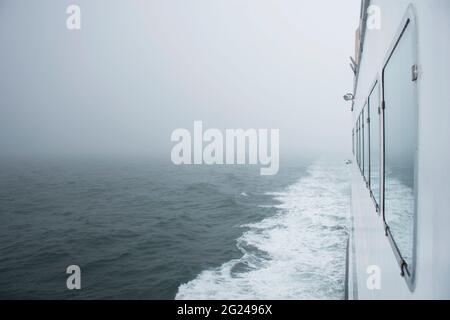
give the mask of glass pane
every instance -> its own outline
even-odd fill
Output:
[[[367,104],[364,109],[364,137],[364,156],[365,160],[364,175],[366,179],[367,182],[369,182],[369,171],[370,165],[369,167],[370,159],[370,150],[369,145],[370,147],[369,137],[370,139],[369,130],[368,119],[369,111],[369,107]]]
[[[416,83],[412,81],[412,67],[415,62],[413,54],[414,48],[412,29],[407,28],[385,70],[385,101],[386,105],[385,114],[385,162],[386,166],[385,179],[385,218],[403,258],[410,267],[412,265],[414,238],[415,190],[415,163],[417,148],[417,104],[414,87]]]
[[[356,156],[358,167],[359,165],[359,133],[358,124],[358,120],[357,118],[356,125],[356,130],[355,128],[356,132]]]
[[[362,161],[361,152],[361,131],[360,122],[360,118],[359,116],[358,123],[358,140],[359,156],[359,166],[360,170],[362,168],[362,164],[361,159]]]
[[[363,158],[362,154],[363,150],[362,145],[362,137],[361,120],[361,116],[360,114],[359,127],[359,140],[360,156],[359,155],[360,163],[360,167],[361,171],[363,167]]]
[[[370,162],[371,166],[370,171],[370,181],[371,189],[377,204],[380,205],[380,121],[378,111],[379,106],[380,108],[379,84],[377,83],[369,99],[370,127]]]
[[[364,141],[365,137],[364,130],[365,130],[364,119],[364,110],[363,108],[361,115],[361,146],[362,150],[361,151],[362,161],[362,165],[361,169],[363,173],[364,173],[366,162],[365,155],[364,157],[365,151]]]
[[[352,133],[352,154],[355,155],[355,132],[353,128]]]

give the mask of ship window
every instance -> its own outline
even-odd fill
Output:
[[[361,129],[361,153],[362,161],[361,170],[363,175],[364,175],[365,165],[366,165],[365,152],[365,148],[364,144],[365,138],[365,134],[364,129],[365,131],[364,116],[364,108],[361,113],[360,121]]]
[[[380,106],[380,101],[379,86],[377,82],[373,88],[369,98],[369,109],[370,117],[369,115],[370,138],[370,186],[371,192],[376,204],[377,209],[380,203],[380,168],[381,170],[380,161],[381,156],[380,151],[380,120],[378,111]]]
[[[369,123],[368,119],[369,115],[369,106],[366,104],[364,108],[363,118],[364,130],[364,157],[365,161],[364,172],[364,176],[367,183],[369,183],[370,175],[370,144],[369,137],[370,139],[369,130]]]
[[[358,133],[357,138],[358,136],[358,146],[357,144],[358,150],[358,168],[361,168],[361,136],[361,131],[359,127],[359,117],[358,115],[357,127]]]
[[[359,143],[360,139],[359,136],[360,132],[359,127],[359,117],[358,115],[357,124],[357,154],[358,168],[360,168],[360,141]]]
[[[356,160],[359,168],[359,130],[358,126],[359,122],[359,119],[356,120],[355,129],[355,142],[356,156]]]
[[[415,44],[413,28],[408,20],[390,57],[383,70],[385,107],[384,114],[385,151],[384,158],[385,163],[384,178],[384,207],[383,211],[388,233],[402,268],[406,275],[410,277],[413,272],[415,220],[416,208],[416,190],[417,186],[416,173],[418,138],[418,109],[415,80],[412,76],[412,67],[415,63]]]
[[[352,154],[355,155],[355,131],[356,130],[352,129]]]
[[[363,168],[363,153],[362,136],[362,126],[361,119],[361,115],[360,113],[359,120],[359,140],[360,156],[359,155],[360,163],[360,169],[362,172]]]
[[[357,132],[356,131],[357,143],[357,155],[358,169],[360,166],[360,148],[359,139],[360,141],[359,136],[360,131],[359,128],[359,115],[357,121],[356,126],[356,128]]]

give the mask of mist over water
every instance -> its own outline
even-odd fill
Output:
[[[163,1],[77,0],[81,13],[81,31],[68,30],[66,26],[68,0],[51,1],[2,0],[0,14],[0,40],[2,47],[0,86],[0,155],[26,156],[43,155],[126,155],[165,156],[171,151],[170,134],[178,128],[192,129],[194,121],[203,120],[206,128],[231,129],[280,129],[281,152],[290,156],[311,153],[350,151],[349,134],[351,126],[347,103],[341,97],[352,88],[353,75],[347,64],[354,45],[355,22],[359,19],[360,0],[323,1],[299,0],[264,1],[256,0],[167,0]]]
[[[349,48],[354,46],[355,21],[359,19],[360,1],[261,0],[166,0],[162,1],[76,0],[81,10],[81,30],[68,30],[66,25],[68,1],[39,1],[5,0],[0,2],[0,40],[2,45],[0,97],[0,298],[82,299],[99,298],[155,299],[192,298],[343,298],[344,246],[347,229],[348,196],[343,159],[313,162],[315,155],[350,153],[350,116],[342,95],[351,89],[353,75],[348,67]],[[280,171],[274,177],[261,177],[258,166],[174,166],[169,160],[172,147],[171,134],[178,128],[192,129],[194,121],[203,121],[206,128],[280,130]],[[66,267],[73,264],[80,265],[82,273],[82,291],[69,291],[66,287]]]

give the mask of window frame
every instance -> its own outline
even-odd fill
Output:
[[[352,153],[354,157],[355,154],[355,129],[352,129]]]
[[[360,170],[360,137],[359,120],[359,115],[356,120],[356,149],[357,153],[356,155],[358,167]]]
[[[371,87],[370,92],[367,99],[367,103],[369,107],[369,130],[370,134],[369,145],[370,150],[369,175],[370,173],[369,186],[370,196],[374,204],[376,211],[379,215],[381,214],[380,205],[375,197],[373,190],[372,181],[372,148],[371,150],[372,142],[372,132],[371,128],[374,123],[373,119],[371,118],[371,114],[372,106],[370,106],[370,100],[375,93],[378,97],[379,105],[376,107],[378,116],[377,123],[379,131],[378,144],[380,152],[379,157],[380,168],[379,169],[379,184],[378,188],[379,193],[380,203],[382,202],[382,193],[381,189],[383,188],[382,183],[382,174],[383,176],[382,167],[383,158],[382,147],[383,149],[382,133],[383,127],[381,114],[382,110],[382,81],[380,81],[380,77],[378,73]],[[374,90],[377,88],[378,86],[378,90]]]
[[[359,170],[361,171],[362,162],[360,161],[362,160],[361,155],[361,129],[360,118],[360,114],[358,117],[358,140],[359,156]]]
[[[362,112],[363,119],[364,129],[364,138],[363,142],[364,146],[364,155],[365,161],[363,170],[363,174],[364,180],[366,184],[366,186],[370,191],[370,169],[371,171],[370,164],[371,155],[370,144],[370,125],[369,121],[370,115],[369,103],[369,99],[367,98],[363,108],[363,114]],[[367,172],[367,177],[366,175]]]
[[[359,114],[359,126],[358,124],[359,130],[359,160],[360,158],[359,167],[360,173],[362,173],[363,163],[363,154],[362,137],[362,132],[361,115],[361,111]]]
[[[418,159],[420,151],[419,147],[420,143],[420,130],[419,123],[417,123],[417,156],[415,160],[414,174],[416,182],[414,188],[414,207],[413,230],[413,247],[412,262],[409,266],[404,259],[400,250],[386,220],[385,204],[386,180],[386,151],[386,137],[385,114],[386,110],[385,89],[385,71],[405,33],[408,28],[411,28],[412,36],[414,42],[413,59],[416,65],[419,65],[417,30],[417,26],[413,6],[410,4],[404,16],[385,59],[383,63],[381,82],[381,129],[381,143],[382,141],[381,155],[382,159],[381,164],[381,193],[380,197],[381,201],[380,207],[384,225],[385,233],[388,238],[401,271],[401,275],[405,280],[408,287],[411,292],[415,289],[417,254],[417,230],[418,208],[418,187],[419,183],[418,174]],[[415,80],[414,93],[416,103],[419,104],[418,98],[418,88],[417,84],[421,78]],[[417,119],[420,118],[418,113]],[[419,105],[417,111],[419,113]]]
[[[364,132],[365,128],[364,123],[364,108],[362,108],[360,114],[360,126],[361,138],[360,136],[361,142],[361,166],[360,171],[361,169],[361,175],[363,176],[364,182],[365,180],[364,176],[365,162],[365,148],[364,144],[365,138]]]

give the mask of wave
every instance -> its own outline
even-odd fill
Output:
[[[179,286],[175,299],[234,299],[238,300],[251,299],[342,299],[344,295],[345,261],[346,240],[348,235],[349,199],[349,172],[345,166],[319,161],[309,167],[306,176],[282,192],[269,193],[275,201],[276,214],[257,223],[244,225],[248,229],[237,240],[237,246],[242,253],[241,258],[228,261],[217,268],[203,271],[193,280]]]

